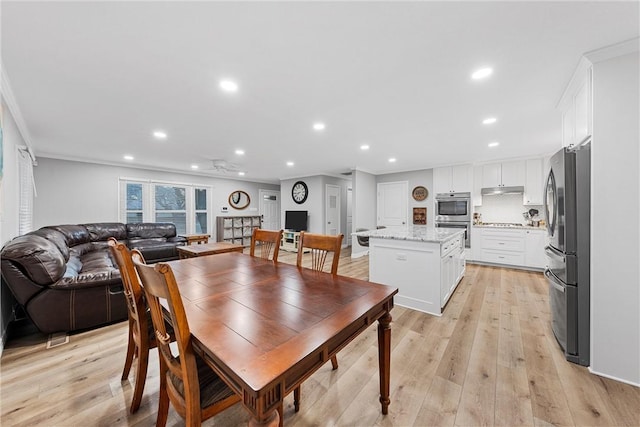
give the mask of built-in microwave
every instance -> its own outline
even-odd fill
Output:
[[[445,221],[462,222],[471,222],[471,200],[470,193],[466,192],[467,193],[437,193],[435,201],[436,216],[435,220],[441,222]]]

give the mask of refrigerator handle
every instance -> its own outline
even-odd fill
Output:
[[[549,268],[545,268],[544,274],[547,278],[549,282],[554,288],[560,292],[564,293],[565,292],[565,288],[561,282],[553,273]]]
[[[549,245],[545,247],[545,253],[550,257],[557,257],[564,258],[565,254]]]

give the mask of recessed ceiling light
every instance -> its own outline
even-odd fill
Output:
[[[198,169],[199,167],[198,165],[194,164],[192,164],[191,167],[193,169]]]
[[[289,161],[285,164],[290,167],[293,166],[294,166],[294,162],[290,161]]]
[[[397,162],[396,161],[397,159],[395,158],[390,158],[387,160],[391,163]]]
[[[488,147],[493,148],[499,146],[499,142],[492,142],[488,144]]]
[[[235,149],[235,154],[240,155],[244,155],[245,153],[245,151],[241,149],[237,149],[236,151]]]
[[[124,155],[123,157],[124,159],[129,161],[134,160],[134,157],[130,155]]]
[[[244,176],[245,174],[245,172],[241,171],[239,172],[238,173],[239,176]]]
[[[220,88],[225,91],[228,92],[237,92],[238,88],[238,84],[235,82],[231,80],[221,80],[219,84]]]
[[[166,139],[167,137],[167,136],[166,132],[158,130],[153,132],[153,136],[157,139]]]
[[[496,122],[497,120],[496,118],[492,117],[491,117],[483,120],[482,123],[486,125],[488,124],[492,124]]]
[[[475,80],[481,79],[485,78],[489,76],[494,72],[491,68],[483,68],[474,72],[471,77]]]
[[[321,122],[318,122],[313,124],[313,129],[317,131],[321,131],[325,129],[326,127],[326,125],[325,124]]]
[[[370,149],[370,146],[366,144],[364,144],[360,146],[361,151],[362,150],[366,150],[365,151]]]

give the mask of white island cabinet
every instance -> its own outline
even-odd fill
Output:
[[[395,304],[439,316],[464,274],[465,270],[464,231],[457,229],[415,227],[404,230],[381,229],[355,233],[355,235],[369,236],[369,281],[398,287],[399,292],[394,298]]]

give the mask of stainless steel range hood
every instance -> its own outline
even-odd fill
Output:
[[[501,187],[481,188],[481,195],[485,196],[486,195],[491,195],[514,194],[524,194],[524,186],[512,186],[510,187]]]

